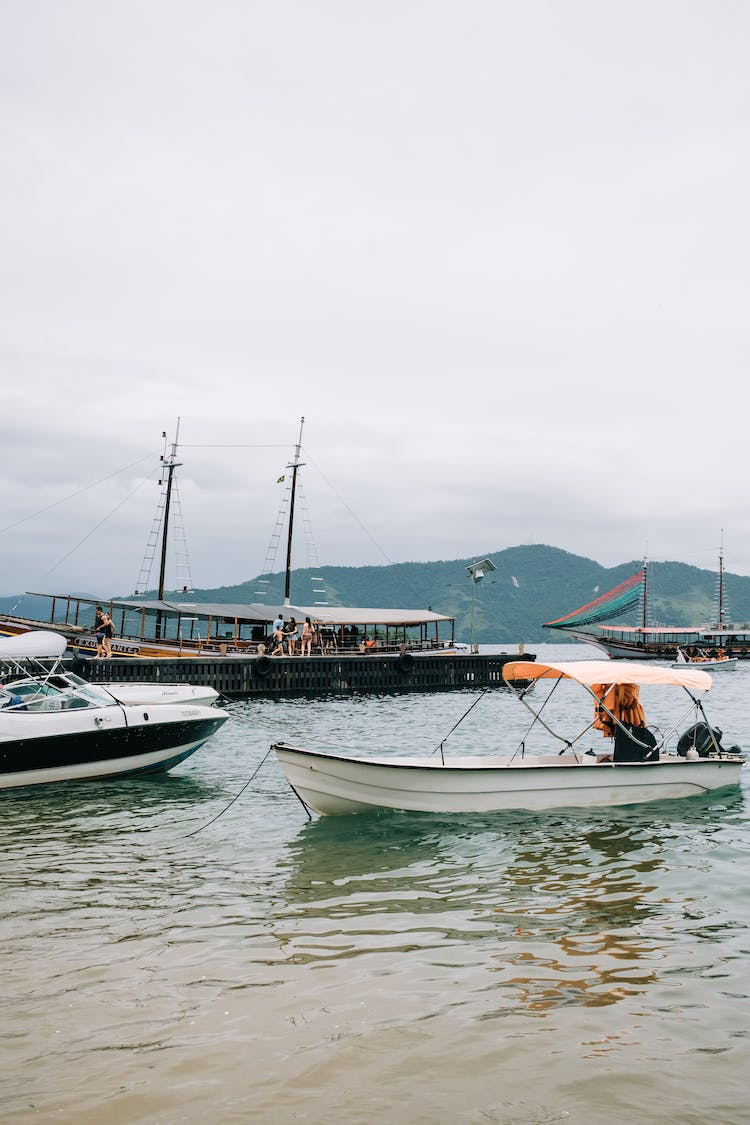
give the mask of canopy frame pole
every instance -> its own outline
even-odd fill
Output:
[[[509,685],[520,701],[527,709],[534,718],[522,740],[522,744],[537,722],[555,739],[565,744],[561,753],[566,749],[572,749],[573,743],[567,738],[556,733],[541,717],[541,713],[553,695],[562,679],[557,678],[549,694],[537,712],[526,700],[525,695],[527,689],[517,690],[513,683],[509,681]],[[511,758],[511,762],[521,749],[520,744]],[[583,731],[578,737],[582,737]]]
[[[723,753],[715,736],[713,727],[705,713],[701,699],[692,696],[692,695],[686,688],[686,693],[689,695],[696,707],[700,712],[704,720],[705,724],[710,732],[711,741],[715,750],[719,754]]]

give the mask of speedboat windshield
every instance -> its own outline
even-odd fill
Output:
[[[53,675],[46,679],[40,678],[20,679],[4,684],[0,690],[0,708],[10,710],[37,711],[54,711],[117,706],[112,697],[102,689],[82,681],[82,686],[69,682],[67,676]]]

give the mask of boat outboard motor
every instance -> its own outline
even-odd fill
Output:
[[[705,723],[699,722],[690,727],[680,738],[677,744],[677,754],[685,758],[690,750],[695,750],[699,757],[706,757],[717,750],[724,751],[721,745],[722,731],[716,727],[712,728]]]

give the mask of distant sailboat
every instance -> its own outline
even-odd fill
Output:
[[[582,643],[590,644],[615,659],[653,659],[677,661],[680,650],[701,650],[707,659],[729,658],[750,659],[750,623],[739,624],[728,621],[723,550],[723,543],[720,551],[714,607],[714,621],[708,625],[690,626],[667,626],[653,624],[649,618],[649,596],[648,569],[645,563],[640,571],[600,597],[557,619],[544,623],[543,627],[563,631]],[[636,625],[618,625],[612,623],[639,603],[640,624]]]

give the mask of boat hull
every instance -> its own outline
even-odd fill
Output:
[[[671,666],[678,669],[691,668],[695,668],[712,673],[718,671],[732,671],[736,670],[737,662],[737,658],[729,658],[722,660],[718,659],[714,660],[709,659],[704,661],[674,661]]]
[[[438,813],[482,813],[505,810],[537,811],[635,804],[700,795],[738,786],[743,759],[735,756],[691,761],[672,756],[653,763],[597,763],[595,757],[529,757],[521,761],[496,757],[451,759],[446,765],[421,759],[352,759],[276,744],[274,748],[291,787],[309,808],[322,815],[338,815],[384,809]]]
[[[690,632],[676,628],[656,630],[631,629],[602,626],[599,632],[594,633],[579,629],[568,629],[564,631],[576,641],[594,647],[612,659],[626,659],[639,662],[654,660],[676,662],[680,649],[689,646],[701,648],[713,658],[720,651],[729,654],[734,661],[750,659],[750,636],[713,632],[709,635],[698,631]]]
[[[158,705],[152,713],[141,707],[116,707],[77,711],[44,712],[36,714],[0,712],[0,789],[71,781],[122,777],[166,771],[191,755],[226,722],[228,715],[214,707],[179,707],[174,704],[168,707]]]
[[[119,702],[130,706],[179,705],[192,705],[211,706],[217,703],[220,697],[219,692],[209,686],[200,686],[189,684],[132,683],[111,683],[107,682],[104,686],[109,694]]]

